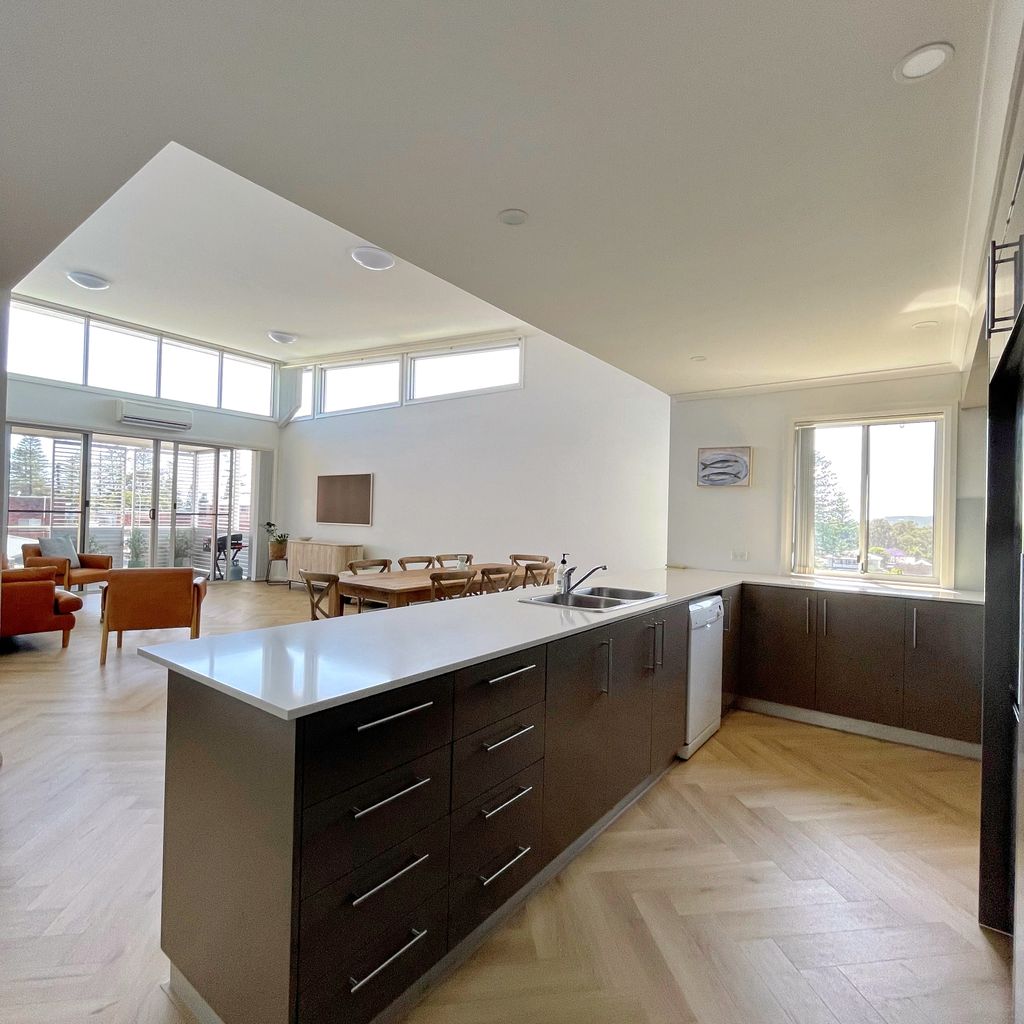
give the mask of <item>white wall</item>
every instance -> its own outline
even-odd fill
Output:
[[[479,561],[504,560],[512,552],[557,554],[567,550],[582,567],[603,562],[614,568],[664,566],[666,553],[670,400],[665,394],[547,334],[528,338],[524,389],[292,423],[282,430],[275,521],[293,534],[365,545],[368,557],[469,550]],[[371,527],[316,525],[314,499],[317,474],[373,472],[374,476],[374,521]]]
[[[674,402],[672,409],[668,563],[702,568],[779,573],[788,554],[783,545],[784,517],[792,486],[790,466],[794,418],[895,412],[925,406],[957,406],[962,378],[952,374]],[[696,448],[716,445],[753,447],[750,488],[698,488],[696,484]],[[984,408],[964,416],[958,452],[958,484],[966,499],[984,495]],[[983,533],[957,522],[956,585],[968,589],[980,588],[984,552]],[[979,514],[979,509],[958,502],[958,512]],[[748,561],[733,560],[733,552],[748,551]]]
[[[215,410],[193,409],[193,430],[186,432],[148,431],[120,424],[115,417],[116,398],[75,385],[64,385],[15,377],[11,377],[8,384],[7,419],[14,424],[62,426],[77,430],[98,431],[134,437],[157,437],[165,439],[269,450],[277,449],[280,431],[275,421]]]

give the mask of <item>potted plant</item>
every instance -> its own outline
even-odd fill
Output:
[[[131,568],[143,567],[146,563],[145,556],[145,546],[143,530],[137,527],[131,529],[128,542],[128,567]]]
[[[268,548],[269,552],[269,558],[272,560],[280,560],[286,557],[289,533],[279,530],[275,523],[267,521],[264,525],[264,529],[269,538]]]

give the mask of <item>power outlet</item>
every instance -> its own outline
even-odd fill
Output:
[[[749,552],[744,549],[733,549],[731,555],[733,561],[749,561]]]

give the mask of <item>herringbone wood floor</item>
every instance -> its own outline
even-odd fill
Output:
[[[678,765],[565,872],[540,892],[411,1014],[409,1024],[872,1024],[1007,1024],[1009,1019],[1008,944],[979,930],[975,922],[978,768],[973,762],[736,712],[690,763]],[[184,1024],[186,1018],[158,987],[168,973],[158,942],[164,691],[162,671],[134,655],[141,636],[132,634],[99,672],[97,599],[90,595],[68,652],[61,655],[58,636],[23,640],[0,664],[0,975],[0,1024]],[[305,595],[254,583],[211,588],[203,632],[225,632],[303,619]]]

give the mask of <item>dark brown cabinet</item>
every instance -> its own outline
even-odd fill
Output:
[[[651,769],[658,770],[672,763],[678,751],[686,742],[687,685],[690,632],[688,604],[682,603],[664,608],[654,619],[655,628],[654,667],[652,680]]]
[[[738,692],[747,697],[810,709],[815,708],[815,680],[817,601],[814,591],[765,585],[744,585],[742,589],[742,679]]]
[[[984,606],[935,601],[905,601],[903,727],[911,730],[973,743],[981,743],[981,722],[984,622]]]
[[[737,585],[723,590],[722,595],[724,616],[723,633],[722,705],[724,709],[732,705],[735,695],[739,690],[741,675],[742,597],[742,585]]]
[[[825,713],[898,727],[902,724],[903,660],[903,599],[830,592],[818,594],[816,694],[816,708]]]
[[[546,784],[543,827],[545,854],[549,859],[568,846],[603,815],[605,776],[608,753],[606,744],[609,731],[609,700],[614,644],[610,627],[600,627],[548,644],[545,764]]]

